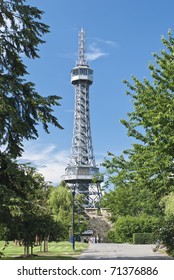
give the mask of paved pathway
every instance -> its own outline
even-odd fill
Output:
[[[140,245],[126,244],[104,243],[96,243],[94,244],[89,244],[89,245],[88,249],[83,252],[83,253],[77,258],[81,260],[85,259],[92,260],[92,259],[99,260],[117,260],[115,259],[122,260],[164,260],[171,259],[171,258],[164,254],[157,252],[153,252],[153,248],[155,248],[155,245]]]

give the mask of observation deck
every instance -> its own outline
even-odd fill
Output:
[[[65,170],[65,175],[61,178],[68,183],[81,182],[89,183],[93,182],[100,183],[98,182],[103,182],[103,177],[99,172],[99,168],[95,167],[88,166],[90,167],[85,166],[81,166],[75,167],[77,166],[71,167],[73,166],[68,166]]]
[[[87,81],[89,85],[90,84],[94,83],[93,82],[93,70],[91,69],[86,65],[79,65],[81,66],[74,67],[71,72],[71,82],[72,84],[76,84],[80,81]]]

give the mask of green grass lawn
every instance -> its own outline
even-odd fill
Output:
[[[48,246],[48,252],[40,252],[40,248],[39,246],[35,246],[33,251],[34,255],[34,256],[26,258],[27,260],[30,259],[44,259],[44,260],[48,259],[52,260],[57,259],[76,259],[75,256],[78,255],[89,246],[85,243],[76,242],[75,245],[75,251],[72,250],[72,244],[69,242],[50,242]],[[15,246],[13,242],[9,242],[9,245],[2,251],[2,250],[4,246],[4,241],[0,241],[0,252],[2,252],[3,252],[4,256],[0,259],[24,259],[23,255],[24,251],[24,250],[23,246]]]

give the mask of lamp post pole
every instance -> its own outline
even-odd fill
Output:
[[[72,191],[72,246],[73,252],[75,249],[75,243],[74,228],[74,205],[75,191],[75,186],[74,189]]]

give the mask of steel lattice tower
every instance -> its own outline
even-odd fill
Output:
[[[89,66],[86,60],[85,51],[85,32],[82,28],[79,34],[78,45],[78,59],[76,65],[71,72],[71,82],[75,88],[75,97],[74,120],[74,124],[72,142],[71,152],[69,164],[65,170],[65,174],[62,179],[69,184],[67,185],[71,188],[75,188],[76,193],[80,193],[85,195],[86,201],[86,207],[90,208],[95,207],[99,203],[101,195],[101,191],[100,184],[103,180],[103,176],[99,175],[99,169],[96,165],[93,150],[90,122],[89,94],[89,87],[93,81],[93,70],[89,68]]]

